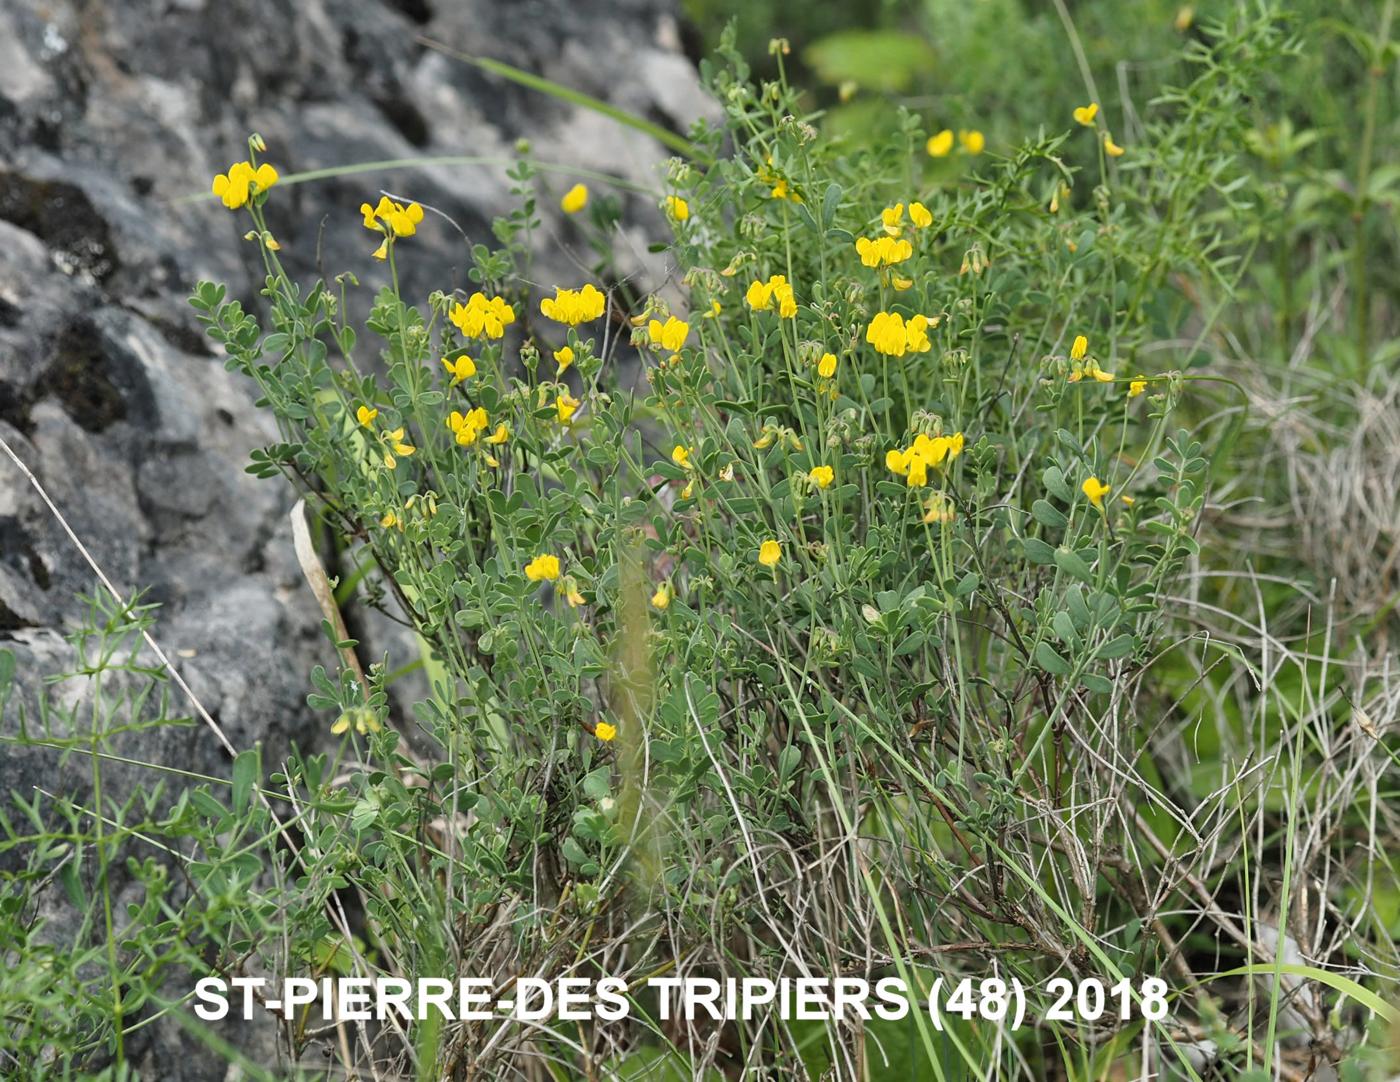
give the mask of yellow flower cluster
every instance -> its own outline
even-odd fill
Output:
[[[930,437],[921,432],[909,447],[901,449],[892,449],[886,453],[885,465],[893,474],[905,477],[908,487],[922,487],[928,483],[928,468],[944,467],[961,454],[965,443],[963,433],[959,432],[951,436]]]
[[[648,325],[648,339],[652,345],[674,352],[682,348],[688,336],[689,324],[670,315],[664,323],[657,319],[651,319]]]
[[[247,161],[241,161],[230,165],[227,174],[218,174],[212,180],[212,194],[220,198],[226,208],[233,210],[239,209],[256,195],[266,191],[276,184],[279,178],[276,170],[267,162],[255,168]]]
[[[887,235],[874,239],[859,237],[854,243],[863,265],[867,267],[888,267],[910,259],[913,254],[913,248],[909,240]]]
[[[791,318],[796,315],[797,305],[793,288],[787,281],[786,276],[776,274],[769,277],[767,281],[754,280],[749,287],[745,296],[746,301],[752,309],[760,311],[770,309],[776,305],[780,318]]]
[[[553,581],[560,577],[560,561],[557,556],[550,554],[540,554],[526,564],[523,570],[530,582]]]
[[[543,315],[554,321],[572,326],[595,319],[602,315],[605,305],[605,295],[589,282],[577,290],[556,287],[556,297],[542,299],[540,309]]]
[[[365,202],[360,207],[364,227],[382,234],[384,239],[372,254],[375,259],[386,259],[390,239],[415,235],[417,225],[424,219],[423,207],[414,201],[406,205],[390,200],[388,196],[382,196],[377,205],[373,207]]]
[[[927,333],[929,329],[937,327],[940,321],[939,317],[928,317],[921,314],[913,315],[906,321],[900,314],[882,311],[874,316],[867,328],[866,339],[879,353],[889,356],[901,357],[908,353],[922,353],[931,350],[931,345]]]
[[[470,446],[476,443],[480,434],[489,427],[489,416],[484,408],[476,407],[464,414],[454,409],[445,421],[447,428],[453,433],[456,443],[462,446]]]
[[[506,326],[514,322],[516,317],[513,308],[499,296],[488,298],[479,291],[472,294],[466,305],[454,302],[449,317],[451,321],[465,337],[474,338],[484,335],[494,340],[504,336]]]

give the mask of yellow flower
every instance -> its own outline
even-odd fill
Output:
[[[667,215],[676,221],[686,221],[690,216],[690,210],[687,202],[684,198],[674,195],[665,196],[664,207]]]
[[[550,554],[540,554],[524,566],[524,571],[529,581],[535,582],[556,580],[560,572],[560,562],[557,556]]]
[[[684,445],[676,444],[671,453],[672,460],[679,466],[683,468],[689,468],[691,464],[689,459],[694,449]]]
[[[808,474],[809,479],[820,489],[827,489],[834,481],[834,468],[828,465],[820,465],[811,469]]]
[[[943,467],[962,452],[965,442],[963,434],[959,432],[952,435],[931,437],[924,433],[918,434],[911,445],[904,449],[892,449],[886,452],[885,465],[889,471],[905,478],[908,487],[921,487],[928,483],[928,469]]]
[[[909,204],[908,212],[912,224],[919,229],[923,229],[932,224],[933,218],[931,213],[922,202],[915,201]]]
[[[710,303],[710,308],[705,318],[713,318],[717,317],[721,314],[722,308],[720,302],[717,300],[712,299]]]
[[[886,452],[885,461],[886,468],[891,472],[899,476],[907,476],[911,459],[908,453],[900,449],[895,448]]]
[[[693,478],[685,485],[680,494],[681,500],[686,500],[691,498],[694,492],[695,482]]]
[[[890,280],[891,285],[898,291],[904,291],[912,287],[914,281],[910,278],[893,275]]]
[[[1144,393],[1148,385],[1147,380],[1143,377],[1138,377],[1130,382],[1129,386],[1128,397],[1132,398],[1140,395]]]
[[[1081,125],[1086,126],[1093,126],[1099,107],[1097,102],[1092,102],[1085,106],[1078,107],[1073,110],[1073,116],[1075,121]]]
[[[964,150],[971,155],[977,155],[983,152],[986,141],[984,135],[980,130],[960,130],[958,134],[959,141]]]
[[[385,240],[375,252],[376,258],[384,258],[380,253],[387,251],[387,243],[390,238],[408,237],[415,234],[417,225],[424,219],[423,207],[414,201],[406,205],[392,201],[386,196],[381,196],[379,203],[372,208],[367,202],[360,206],[364,228],[384,234]]]
[[[456,443],[462,446],[470,446],[475,444],[480,434],[489,427],[489,416],[484,408],[476,407],[465,415],[456,410],[452,411],[446,421],[447,428],[453,432]]]
[[[381,726],[373,711],[368,706],[360,706],[348,710],[340,715],[330,729],[332,735],[339,735],[348,731],[351,726],[352,722],[358,734],[363,735],[369,732],[381,732]]]
[[[899,313],[879,312],[872,319],[867,328],[866,339],[878,352],[887,356],[903,357],[906,352],[928,352],[932,347],[927,335],[928,329],[938,325],[939,317],[932,318],[919,314],[910,317],[907,323]]]
[[[388,511],[380,518],[379,523],[382,528],[392,528],[399,524],[399,520],[396,514],[392,511]]]
[[[505,423],[501,422],[496,427],[492,434],[487,438],[486,442],[495,445],[501,445],[508,441],[510,434],[509,426]]]
[[[1103,511],[1103,500],[1110,492],[1112,486],[1104,483],[1097,478],[1091,476],[1082,483],[1081,490],[1092,505],[1098,510]]]
[[[1076,335],[1073,341],[1070,353],[1071,360],[1081,360],[1087,355],[1088,342],[1087,337],[1083,335]]]
[[[926,144],[926,151],[932,157],[939,158],[947,156],[952,150],[954,143],[954,133],[947,128],[929,137]]]
[[[515,321],[514,309],[500,297],[487,298],[479,291],[471,296],[466,305],[454,302],[449,317],[451,321],[465,337],[472,338],[484,335],[493,339],[503,338],[505,326]]]
[[[1091,376],[1097,381],[1106,383],[1115,381],[1116,376],[1112,373],[1107,372],[1100,368],[1096,362],[1090,361],[1085,367],[1084,372]]]
[[[833,378],[836,374],[838,363],[837,357],[832,353],[828,352],[823,354],[817,363],[817,370],[820,377],[828,379]]]
[[[652,319],[648,326],[648,334],[651,344],[670,351],[680,350],[685,343],[689,330],[689,324],[670,315],[664,324],[660,320]]]
[[[552,356],[556,361],[558,366],[556,376],[561,375],[575,362],[575,356],[574,352],[570,346],[566,345],[560,349],[553,352]]]
[[[928,524],[952,522],[955,516],[954,502],[944,493],[940,491],[930,494],[924,505],[923,522]]]
[[[1125,148],[1116,144],[1109,133],[1104,133],[1103,140],[1104,148],[1108,155],[1115,157],[1122,156],[1125,152]]]
[[[211,186],[212,194],[219,197],[227,209],[236,210],[248,203],[254,196],[270,189],[279,179],[277,171],[269,164],[265,163],[255,169],[248,161],[241,161],[230,166],[226,174],[219,174],[214,177]]]
[[[931,344],[927,336],[927,329],[938,325],[938,318],[930,319],[920,314],[916,314],[907,321],[905,326],[906,334],[906,347],[909,352],[922,353],[931,350]]]
[[[604,311],[605,295],[589,282],[577,290],[556,287],[556,297],[541,300],[540,311],[549,319],[572,326],[598,318]]]
[[[359,424],[367,428],[371,427],[379,412],[377,408],[372,408],[365,405],[360,405],[355,413]]]
[[[873,240],[863,237],[856,239],[855,246],[863,264],[868,267],[886,267],[905,261],[913,255],[913,248],[909,241],[888,236],[882,236]]]
[[[588,188],[582,183],[575,183],[564,195],[561,200],[560,206],[565,213],[574,214],[586,207],[589,195]]]
[[[598,740],[606,743],[614,740],[617,734],[617,727],[611,723],[600,721],[595,726],[594,734]]]
[[[580,401],[572,397],[568,392],[564,391],[557,396],[554,404],[556,409],[557,418],[560,425],[569,423],[580,405]]]
[[[758,439],[754,441],[753,446],[756,449],[763,450],[768,448],[774,443],[777,433],[777,429],[772,425],[764,425]]]
[[[454,386],[475,375],[477,370],[475,363],[472,358],[464,354],[454,360],[446,357],[441,358],[441,362],[452,377],[450,386]]]
[[[666,583],[661,583],[652,596],[650,600],[651,605],[659,610],[665,610],[671,602],[672,596],[671,587]]]
[[[901,230],[901,222],[904,211],[904,206],[901,202],[885,209],[881,213],[882,222],[885,233],[892,237],[900,235]]]
[[[867,328],[866,339],[879,353],[889,356],[903,356],[906,350],[907,338],[903,317],[899,314],[881,311],[874,316]]]
[[[746,291],[746,301],[754,310],[768,310],[776,301],[780,318],[791,318],[796,315],[797,307],[794,291],[784,275],[773,275],[765,282],[755,280]]]
[[[384,438],[392,448],[395,454],[406,457],[411,455],[417,450],[414,446],[404,441],[405,429],[401,427],[384,433]]]
[[[763,541],[760,547],[757,559],[758,563],[767,568],[775,568],[781,560],[782,556],[781,544],[777,540],[769,538]]]
[[[567,576],[562,585],[565,598],[569,605],[576,608],[585,604],[585,599],[578,589],[573,576]]]
[[[1119,497],[1125,505],[1130,507],[1135,504],[1135,498],[1128,494],[1124,494]]]

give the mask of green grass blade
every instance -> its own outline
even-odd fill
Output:
[[[714,159],[707,153],[683,137],[669,130],[592,96],[494,59],[462,53],[430,38],[419,36],[416,40],[428,47],[528,88],[606,116],[624,126],[652,137],[672,150],[707,165],[713,164]]]

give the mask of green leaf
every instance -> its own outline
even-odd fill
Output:
[[[259,749],[255,748],[240,752],[234,760],[232,771],[232,799],[235,812],[240,813],[247,808],[253,788],[261,773]]]
[[[1137,646],[1137,639],[1131,634],[1122,634],[1102,644],[1096,652],[1097,657],[1108,660],[1124,657],[1131,653]]]
[[[1054,551],[1054,562],[1063,571],[1087,583],[1092,583],[1093,575],[1089,565],[1076,553],[1062,546]]]
[[[1046,671],[1058,676],[1067,676],[1071,670],[1069,663],[1046,642],[1042,641],[1036,647],[1034,654],[1036,660]]]
[[[1065,515],[1046,500],[1038,498],[1033,504],[1031,510],[1033,517],[1042,524],[1053,528],[1062,529],[1068,525],[1068,521]]]
[[[1041,565],[1049,565],[1055,562],[1055,549],[1047,543],[1037,538],[1022,538],[1022,547],[1026,556],[1031,562]]]

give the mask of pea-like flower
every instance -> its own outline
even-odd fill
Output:
[[[560,349],[553,352],[553,357],[558,365],[556,377],[561,375],[575,362],[575,354],[573,350],[570,346],[566,345]]]
[[[381,730],[381,726],[373,710],[367,706],[358,706],[350,709],[341,714],[329,729],[333,735],[340,735],[347,732],[353,725],[357,733],[361,735],[371,732],[377,733]]]
[[[797,307],[794,291],[784,275],[774,274],[766,282],[758,280],[752,282],[745,295],[746,302],[755,310],[768,310],[776,304],[780,318],[791,318],[796,315]]]
[[[923,229],[928,227],[932,224],[933,216],[926,206],[920,202],[914,201],[909,204],[908,211],[909,218],[916,229]]]
[[[929,156],[936,158],[946,157],[953,149],[955,138],[953,131],[949,129],[944,129],[929,137],[926,144],[926,151]]]
[[[552,320],[572,326],[595,319],[602,315],[605,305],[605,295],[589,282],[577,290],[556,287],[556,297],[542,299],[540,309],[543,315]]]
[[[605,721],[601,721],[596,724],[594,731],[595,737],[600,741],[606,743],[613,741],[617,734],[617,727],[613,724]]]
[[[1073,341],[1070,352],[1070,359],[1076,361],[1081,360],[1087,355],[1088,343],[1087,337],[1081,334],[1076,336]]]
[[[1104,510],[1103,502],[1105,497],[1111,492],[1112,486],[1105,483],[1096,477],[1091,476],[1082,483],[1081,490],[1092,505],[1101,512]]]
[[[560,206],[565,213],[574,214],[582,210],[587,204],[589,192],[585,184],[576,182],[564,195],[561,200]]]
[[[676,222],[687,221],[690,216],[690,209],[686,200],[680,196],[668,195],[664,201],[664,208],[667,215]]]
[[[1128,397],[1133,398],[1142,394],[1147,390],[1148,382],[1145,377],[1140,376],[1130,381],[1129,387]]]
[[[672,598],[672,591],[669,584],[663,582],[657,588],[650,600],[651,605],[659,610],[665,610],[671,602]]]
[[[416,447],[405,440],[405,429],[401,426],[396,429],[385,431],[380,438],[385,446],[382,452],[382,459],[386,468],[395,469],[397,465],[397,457],[407,457],[413,455],[416,451]]]
[[[489,419],[486,409],[477,407],[464,414],[455,410],[451,412],[445,423],[454,436],[456,444],[463,446],[470,446],[476,443],[479,437],[489,426]]]
[[[234,210],[241,208],[257,195],[267,191],[277,183],[279,178],[276,169],[269,164],[264,163],[255,168],[247,161],[241,161],[230,165],[227,174],[219,174],[214,177],[211,186],[212,194],[219,197],[227,209]]]
[[[648,336],[651,344],[670,351],[680,350],[685,342],[689,332],[689,324],[670,315],[664,324],[660,320],[652,319],[648,325]]]
[[[943,491],[936,491],[929,496],[924,504],[924,513],[922,521],[927,524],[945,524],[953,521],[955,514],[955,508],[952,500]]]
[[[553,581],[559,577],[560,571],[560,561],[558,557],[552,554],[540,554],[526,564],[523,571],[530,582]]]
[[[1110,134],[1105,132],[1103,138],[1103,143],[1104,149],[1109,156],[1114,157],[1121,157],[1125,152],[1125,148],[1115,143]]]
[[[964,435],[960,432],[950,435],[931,436],[920,432],[909,447],[892,449],[886,452],[885,464],[888,471],[905,478],[907,486],[911,488],[922,487],[928,483],[928,469],[945,467],[960,455],[965,445]]]
[[[775,539],[765,539],[761,544],[757,558],[758,563],[767,568],[776,568],[782,558],[782,551],[781,544]]]
[[[890,207],[885,208],[881,213],[882,224],[884,231],[888,236],[898,237],[902,230],[901,224],[904,212],[904,203],[898,203]]]
[[[882,236],[874,239],[859,237],[854,244],[864,266],[871,267],[888,267],[912,258],[913,250],[911,243],[906,239],[897,239],[891,236]]]
[[[834,377],[836,373],[838,365],[837,357],[833,353],[827,352],[820,357],[817,363],[817,370],[819,376],[826,379],[830,379]]]
[[[560,393],[555,400],[555,406],[557,419],[560,424],[568,424],[572,419],[580,404],[579,400],[571,396],[567,390]]]
[[[965,152],[971,155],[979,155],[984,151],[986,142],[984,134],[977,129],[959,131],[958,136],[959,142]]]
[[[385,238],[373,254],[374,258],[383,259],[387,258],[387,248],[390,240],[414,235],[418,224],[423,220],[424,212],[420,204],[412,201],[405,206],[382,195],[380,201],[374,206],[364,202],[360,208],[364,227],[382,234]]]
[[[446,357],[441,358],[441,362],[451,377],[450,386],[454,387],[476,374],[477,368],[473,358],[463,354],[454,359]]]
[[[808,479],[820,489],[826,489],[834,482],[834,468],[828,465],[819,465],[811,469],[808,473]]]
[[[357,408],[356,415],[358,423],[362,426],[368,428],[372,427],[374,421],[377,417],[379,413],[378,408],[372,408],[362,404]]]
[[[686,470],[691,467],[690,459],[693,452],[693,448],[680,444],[676,444],[671,453],[672,462]]]
[[[506,326],[514,322],[516,317],[512,306],[498,296],[488,298],[479,291],[472,294],[465,305],[455,302],[449,314],[450,320],[465,337],[473,338],[485,336],[494,340],[504,336]]]
[[[1074,109],[1073,114],[1074,120],[1081,125],[1088,127],[1093,126],[1099,110],[1098,102],[1091,102],[1088,104]]]
[[[932,345],[926,332],[939,324],[939,317],[928,317],[918,313],[905,321],[901,314],[881,311],[874,316],[867,328],[866,339],[878,352],[887,356],[903,357],[907,352],[921,353],[929,351]]]
[[[576,608],[585,604],[586,600],[579,590],[573,575],[566,577],[562,585],[562,591],[568,604],[572,607]]]

